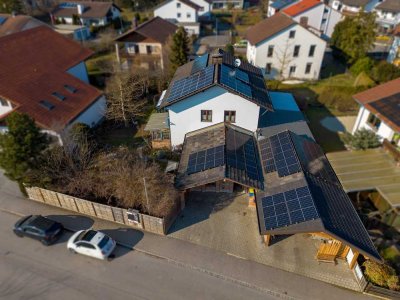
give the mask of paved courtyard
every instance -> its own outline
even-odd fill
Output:
[[[355,290],[360,290],[352,272],[345,261],[339,260],[336,265],[328,263],[319,263],[315,258],[320,242],[311,238],[309,234],[301,234],[281,237],[273,241],[269,247],[264,246],[260,235],[257,221],[256,208],[248,208],[248,199],[246,194],[237,195],[209,193],[190,193],[186,203],[186,207],[170,230],[169,236],[212,248],[244,259],[248,259],[260,263],[340,286]]]

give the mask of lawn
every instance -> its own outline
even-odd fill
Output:
[[[104,74],[104,70],[102,69],[102,65],[104,65],[108,62],[116,61],[116,54],[113,52],[112,52],[104,54],[95,56],[96,57],[91,58],[86,61],[86,67],[89,75],[99,75]]]

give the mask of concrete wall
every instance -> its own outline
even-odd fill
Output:
[[[229,110],[236,111],[236,122],[233,124],[251,131],[256,131],[258,123],[259,111],[259,106],[237,95],[228,92],[224,89],[220,87],[213,87],[201,93],[200,93],[174,104],[167,108],[169,112],[169,118],[171,134],[171,141],[172,147],[182,144],[186,133],[213,125],[219,123],[224,122],[224,111]],[[201,110],[212,110],[212,122],[201,122]]]
[[[86,67],[85,62],[82,62],[73,67],[66,71],[71,75],[87,83],[89,83],[89,80]]]
[[[158,16],[165,19],[174,19],[180,22],[197,22],[197,14],[196,10],[192,7],[178,0],[174,0],[166,3],[164,5],[159,7],[154,10],[154,16],[156,17]],[[177,6],[180,5],[180,7]]]
[[[256,45],[248,44],[247,53],[247,58],[250,63],[260,68],[265,72],[267,63],[272,63],[272,70],[270,74],[265,74],[266,78],[275,79],[279,77],[280,70],[283,69],[283,77],[288,79],[290,67],[295,65],[296,71],[290,78],[307,79],[318,79],[319,77],[321,66],[325,51],[326,46],[326,42],[314,34],[297,24],[296,24],[265,40]],[[299,57],[293,57],[293,53],[295,45],[300,45]],[[308,56],[309,50],[311,45],[317,45],[313,57]],[[273,57],[267,57],[268,50],[269,46],[274,46]],[[310,74],[305,74],[305,71],[307,63],[312,63]],[[295,38],[289,39],[289,31],[296,30]],[[284,59],[286,63],[281,63]]]
[[[355,125],[354,124],[353,130],[353,134],[358,130],[364,128],[368,129],[373,131],[383,139],[385,138],[391,141],[393,137],[394,133],[394,131],[387,125],[386,125],[382,120],[380,125],[378,130],[377,130],[370,125],[368,123],[368,119],[370,115],[370,111],[368,111],[365,107],[361,107],[358,114]]]

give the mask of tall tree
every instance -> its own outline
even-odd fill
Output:
[[[173,74],[174,73],[176,69],[184,64],[188,61],[188,59],[190,48],[189,44],[190,42],[187,33],[183,27],[179,27],[179,28],[172,38],[172,43],[170,47],[171,48],[170,55],[170,70]]]
[[[357,16],[351,17],[347,17],[342,21],[337,24],[333,33],[331,41],[333,47],[337,48],[345,55],[348,62],[353,63],[359,59],[366,56],[368,51],[372,48],[376,35],[375,13],[367,13],[362,10]]]
[[[48,146],[48,139],[35,124],[33,119],[27,115],[13,112],[6,119],[8,130],[5,134],[0,134],[0,167],[4,169],[6,175],[11,179],[22,183],[25,177],[26,172],[37,167],[41,152]]]
[[[116,71],[108,81],[106,89],[107,105],[106,117],[115,121],[124,122],[125,126],[128,127],[129,123],[139,116],[144,114],[143,110],[146,104],[146,100],[143,98],[145,90],[144,80],[137,74],[133,74],[128,72]]]
[[[21,1],[22,0],[0,0],[0,13],[11,13],[13,12],[18,13],[22,13],[23,11],[23,5]]]

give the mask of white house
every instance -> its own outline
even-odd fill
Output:
[[[80,44],[55,32],[47,26],[42,26],[20,32],[0,37],[0,64],[3,72],[8,75],[0,77],[0,121],[3,125],[2,130],[7,130],[4,126],[4,120],[10,112],[15,111],[27,114],[33,118],[38,126],[45,132],[60,138],[60,132],[78,122],[93,126],[100,122],[104,116],[106,105],[106,100],[102,92],[90,85],[84,61],[94,53],[90,50],[83,48]],[[26,51],[26,49],[35,49],[35,51]]]
[[[158,5],[154,10],[154,17],[160,17],[164,19],[169,20],[175,23],[179,26],[183,26],[189,34],[194,35],[199,35],[200,31],[200,24],[198,23],[198,19],[200,8],[202,7],[190,0],[168,0]]]
[[[314,80],[319,78],[321,66],[325,51],[326,45],[325,41],[296,22],[289,17],[281,13],[278,13],[273,16],[264,20],[247,30],[247,36],[248,43],[247,50],[247,60],[252,64],[262,69],[267,78],[282,79],[292,78]]]
[[[341,21],[343,18],[342,14],[336,10],[333,9],[329,6],[318,0],[303,0],[289,5],[280,11],[284,13],[292,18],[292,19],[318,34],[321,34],[326,37],[330,38],[332,34],[337,23]]]
[[[400,1],[396,0],[385,0],[378,5],[377,5],[374,11],[376,12],[376,21],[378,25],[378,30],[382,33],[390,33],[400,22]]]
[[[374,131],[383,139],[387,139],[391,142],[396,142],[400,147],[400,78],[399,78],[354,95],[353,97],[360,105],[360,109],[353,129],[353,133],[359,129],[364,128]]]
[[[233,57],[220,50],[215,54],[206,54],[187,64],[178,69],[169,87],[163,94],[158,106],[168,111],[172,147],[176,147],[182,144],[186,133],[200,129],[223,122],[228,122],[252,132],[257,130],[260,108],[272,111],[272,105],[263,78],[261,71],[248,63],[242,62],[239,67],[235,67]]]
[[[271,17],[272,16],[276,13],[294,4],[299,2],[301,0],[272,0],[268,2],[268,8],[267,17]]]
[[[238,9],[240,9],[244,8],[244,5],[245,1],[243,0],[212,0],[212,9],[229,9],[230,7]]]
[[[400,66],[400,25],[398,25],[395,29],[393,33],[393,41],[391,47],[390,47],[387,59],[388,62],[392,63],[397,66]]]
[[[379,2],[382,2],[379,0],[333,0],[332,4],[332,8],[341,12],[346,15],[354,15],[360,12],[360,11],[363,7],[365,12],[371,12]]]
[[[211,14],[212,0],[192,0],[190,1],[196,4],[200,7],[198,10],[198,16],[201,17],[210,17]]]
[[[89,1],[78,1],[76,2],[63,2],[58,5],[51,13],[51,18],[53,23],[72,24],[76,25],[95,26],[105,26],[109,24],[115,20],[121,20],[121,10],[118,6],[111,2]],[[77,23],[73,18],[79,18],[79,24],[73,24]]]

